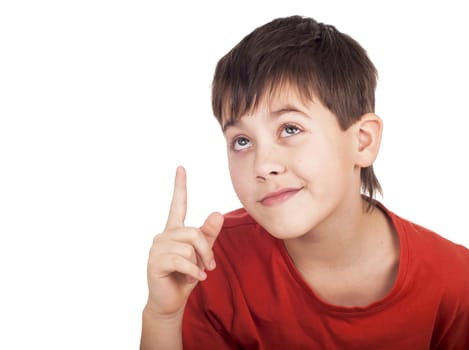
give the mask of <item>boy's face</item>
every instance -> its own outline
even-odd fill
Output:
[[[240,118],[237,123],[226,127],[224,133],[227,141],[230,175],[236,193],[248,213],[261,225],[274,236],[281,239],[297,238],[321,225],[326,227],[347,210],[352,198],[360,197],[360,168],[353,162],[357,141],[354,125],[345,131],[341,130],[335,116],[318,101],[304,102],[292,90],[282,89],[269,101],[263,98],[255,111]]]

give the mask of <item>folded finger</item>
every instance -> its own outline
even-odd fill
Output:
[[[159,266],[159,272],[162,278],[163,277],[173,273],[179,273],[191,277],[196,280],[201,281],[205,280],[207,277],[206,273],[201,269],[196,264],[189,260],[179,255],[167,254],[160,257]]]

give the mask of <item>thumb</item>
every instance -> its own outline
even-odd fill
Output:
[[[212,248],[214,243],[220,232],[223,225],[224,220],[224,216],[218,212],[214,212],[208,216],[204,223],[200,229],[206,237],[209,244],[210,248]]]

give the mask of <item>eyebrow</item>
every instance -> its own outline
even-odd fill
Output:
[[[286,113],[295,112],[300,113],[306,116],[308,115],[303,111],[295,106],[294,106],[290,104],[285,104],[287,105],[284,105],[275,110],[271,111],[271,114],[275,116],[279,116]]]
[[[269,114],[273,117],[277,118],[284,114],[292,112],[299,113],[306,117],[309,117],[306,113],[297,107],[293,105],[289,104],[285,104],[280,106],[274,110],[270,111],[271,112]],[[241,118],[236,119],[238,120],[231,119],[226,122],[227,123],[223,125],[222,130],[224,134],[227,129],[228,128],[234,126],[238,123]]]
[[[237,120],[232,119],[228,120],[223,126],[222,124],[222,132],[225,133],[227,129],[228,128],[233,126],[237,124],[239,120],[239,119]]]

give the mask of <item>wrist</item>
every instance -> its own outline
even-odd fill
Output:
[[[143,310],[143,316],[148,319],[152,320],[156,322],[162,322],[168,324],[181,324],[183,316],[184,311],[184,307],[175,313],[167,314],[159,312],[158,308],[152,303],[148,301]]]
[[[182,321],[183,312],[179,312],[175,314],[168,315],[164,314],[163,315],[154,310],[148,303],[144,308],[142,318],[142,332],[140,346],[140,350],[161,349],[167,349],[176,350],[183,349],[182,336]]]

